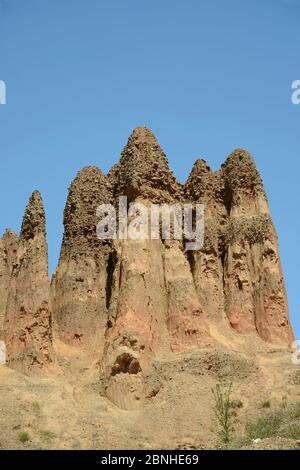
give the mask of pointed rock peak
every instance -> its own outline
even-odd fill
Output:
[[[94,166],[85,166],[79,171],[78,172],[72,184],[75,182],[84,184],[86,182],[93,181],[94,178],[96,182],[102,180],[105,184],[106,182],[106,177],[98,167]]]
[[[197,175],[201,176],[204,174],[213,172],[211,168],[204,159],[200,158],[196,160],[192,168],[189,178],[193,175]]]
[[[69,189],[68,197],[65,212],[70,210],[72,214],[75,206],[85,207],[92,206],[101,202],[107,202],[110,197],[110,185],[107,178],[98,167],[92,166],[86,166],[78,172]]]
[[[3,235],[3,239],[6,240],[18,240],[18,236],[14,231],[10,229],[6,229]]]
[[[120,162],[108,173],[114,187],[114,196],[127,195],[130,201],[134,200],[138,196],[154,201],[164,201],[180,199],[182,195],[182,187],[177,181],[169,167],[167,159],[158,142],[153,133],[145,127],[138,127],[131,134],[121,156]]]
[[[255,165],[253,158],[249,152],[245,149],[241,148],[236,148],[227,158],[223,165],[227,165],[230,162],[244,162],[246,161]]]
[[[194,164],[190,174],[184,186],[184,189],[186,197],[195,201],[198,201],[213,197],[217,191],[219,178],[217,173],[213,172],[204,159],[197,159]]]
[[[22,223],[20,235],[20,239],[27,240],[34,238],[38,234],[45,234],[46,230],[45,226],[46,222],[45,212],[43,202],[41,195],[39,191],[34,191],[31,196],[28,204],[26,208]]]
[[[221,170],[225,178],[227,185],[234,191],[241,189],[247,189],[253,193],[262,192],[263,190],[263,186],[262,181],[258,172],[254,161],[250,153],[243,149],[239,148],[231,153],[222,166]]]
[[[67,201],[65,208],[64,217],[65,224],[72,221],[70,220],[79,213],[82,215],[87,211],[94,209],[101,203],[107,203],[110,199],[110,185],[107,178],[100,169],[94,166],[86,166],[78,172],[69,189]]]
[[[120,165],[131,159],[137,160],[139,158],[141,165],[146,158],[146,163],[151,164],[152,160],[156,160],[159,164],[159,161],[168,167],[168,163],[166,157],[161,148],[155,136],[149,128],[143,127],[136,127],[133,131],[129,138],[127,143],[121,155]]]
[[[135,128],[129,138],[128,143],[133,143],[136,145],[142,144],[144,143],[158,145],[158,142],[155,136],[149,128],[142,126]]]
[[[87,166],[80,170],[71,184],[64,212],[64,235],[61,256],[68,256],[75,251],[77,253],[82,253],[99,248],[99,241],[96,234],[96,224],[97,222],[96,211],[99,205],[110,203],[112,198],[110,184],[107,177],[103,174],[99,168],[92,166]]]

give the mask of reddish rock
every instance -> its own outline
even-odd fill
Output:
[[[202,249],[198,251],[191,251],[189,254],[189,259],[197,292],[202,306],[210,320],[217,321],[222,320],[224,316],[223,268],[220,247],[220,234],[222,226],[226,223],[227,216],[223,201],[222,186],[222,182],[219,172],[213,172],[203,159],[198,159],[195,163],[191,172],[185,184],[184,188],[186,199],[198,204],[204,204],[204,245]]]
[[[48,257],[45,226],[45,214],[42,200],[39,192],[35,191],[30,198],[23,220],[16,256],[11,274],[4,326],[4,339],[6,344],[7,358],[7,364],[11,367],[26,373],[34,373],[48,368],[53,363],[52,327],[50,293],[50,285],[48,275]],[[12,236],[14,247],[16,239]]]
[[[261,179],[251,155],[242,149],[237,149],[228,158],[222,168],[222,176],[224,180],[225,196],[224,200],[229,218],[224,237],[225,241],[224,252],[224,273],[225,307],[230,322],[233,328],[242,333],[248,333],[256,331],[264,340],[275,343],[288,345],[294,338],[289,320],[287,302],[278,248],[277,236],[271,218],[267,200]]]
[[[126,195],[129,203],[140,197],[145,200],[155,203],[171,203],[182,198],[182,188],[170,170],[166,156],[151,130],[145,127],[138,127],[132,132],[122,153],[119,163],[113,167],[109,174],[109,176],[112,182],[115,196]]]
[[[250,154],[242,149],[235,150],[216,173],[202,160],[197,160],[184,186],[178,183],[170,169],[165,155],[152,132],[140,126],[130,136],[119,161],[106,176],[96,167],[87,167],[80,171],[71,185],[64,213],[64,236],[58,266],[53,276],[51,291],[55,332],[61,340],[73,345],[85,345],[99,352],[103,393],[120,408],[128,409],[140,407],[149,395],[146,377],[156,357],[164,358],[175,352],[209,347],[214,344],[210,333],[233,328],[237,333],[259,335],[263,340],[287,347],[293,339],[278,248],[278,242],[261,179]],[[53,362],[51,311],[44,209],[39,193],[34,192],[26,211],[19,238],[8,231],[0,241],[0,336],[5,311],[4,332],[9,365],[27,373],[47,367]],[[123,239],[117,234],[115,240],[99,240],[96,231],[97,220],[96,211],[98,205],[112,203],[118,215],[119,196],[127,196],[129,209],[135,203],[141,203],[149,209],[152,204],[175,204],[182,210],[182,203],[204,204],[204,245],[196,251],[185,251],[185,240],[163,240],[161,223],[157,239]],[[129,226],[136,216],[131,215],[126,222]],[[171,224],[171,239],[175,226]]]
[[[168,310],[167,319],[171,340],[171,349],[174,351],[180,351],[192,348],[199,348],[212,346],[207,318],[198,298],[189,264],[184,254],[178,241],[170,241],[165,243],[164,257],[165,273],[165,281],[168,303]]]
[[[3,336],[3,326],[9,290],[10,276],[11,278],[12,271],[17,259],[18,237],[13,231],[7,230],[2,238],[0,238],[0,340]]]
[[[85,344],[101,335],[103,336],[107,318],[106,310],[108,265],[110,248],[109,242],[99,240],[96,231],[97,218],[96,213],[97,208],[100,204],[109,203],[111,199],[110,188],[107,179],[97,167],[85,167],[77,175],[70,188],[64,214],[64,235],[58,267],[53,276],[51,289],[53,302],[53,313],[59,337],[64,341],[71,344]]]

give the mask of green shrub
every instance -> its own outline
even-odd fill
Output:
[[[294,419],[300,418],[300,401],[296,402],[292,407],[290,413],[291,418]]]
[[[300,424],[296,423],[291,423],[284,427],[280,430],[280,437],[283,437],[289,439],[300,439]]]
[[[19,438],[20,442],[24,443],[28,442],[30,438],[28,433],[26,432],[20,432],[18,435],[18,440]]]
[[[40,406],[39,402],[35,401],[32,403],[33,410],[37,412],[40,411]]]
[[[288,400],[286,395],[285,394],[282,398],[281,406],[283,409],[287,408],[288,404]]]
[[[232,415],[231,406],[231,402],[230,397],[232,389],[232,383],[230,383],[223,391],[218,383],[215,388],[212,389],[212,393],[215,401],[215,413],[218,421],[221,428],[220,433],[221,440],[227,445],[230,441],[234,430],[231,424]]]
[[[50,431],[42,431],[41,434],[41,436],[44,440],[49,442],[50,441],[54,438],[56,437],[55,434]]]
[[[298,370],[292,379],[292,383],[295,385],[300,385],[300,373]]]
[[[259,416],[255,422],[246,425],[246,433],[248,438],[251,439],[274,437],[278,436],[281,423],[282,423],[282,417],[280,413],[273,413],[267,415]]]

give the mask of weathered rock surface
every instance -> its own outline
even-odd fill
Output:
[[[102,367],[102,371],[105,381],[105,393],[116,404],[124,408],[132,408],[141,406],[145,397],[144,374],[156,354],[161,354],[170,349],[166,318],[167,312],[167,301],[164,283],[164,271],[162,253],[162,244],[160,240],[124,240],[115,243],[116,250],[115,259],[116,263],[112,281],[112,296],[109,311],[109,318]]]
[[[6,231],[2,238],[0,238],[0,339],[2,339],[3,333],[3,326],[8,296],[10,279],[12,271],[17,259],[18,237],[13,231],[7,230]]]
[[[242,149],[237,149],[227,159],[221,170],[224,179],[225,197],[225,204],[228,212],[229,220],[225,232],[224,283],[225,299],[225,307],[231,326],[241,333],[247,333],[255,331],[265,340],[276,343],[289,344],[294,338],[289,320],[287,302],[278,248],[277,236],[271,218],[266,197],[261,179],[250,154]]]
[[[213,344],[209,333],[209,328],[206,315],[198,298],[189,264],[182,250],[178,241],[167,241],[165,244],[164,256],[165,270],[165,280],[168,302],[168,312],[167,317],[168,327],[171,338],[171,349],[174,351],[182,351],[191,348],[209,347]]]
[[[16,237],[11,234],[6,235],[12,243],[14,256],[13,265],[9,283],[8,294],[4,326],[4,339],[6,344],[7,364],[11,367],[27,373],[35,372],[48,367],[53,363],[52,327],[50,293],[50,285],[48,275],[48,259],[45,224],[45,214],[42,200],[39,192],[35,191],[31,197],[24,216],[18,245],[16,250]]]
[[[223,182],[220,176],[220,172],[213,172],[203,159],[198,159],[195,163],[184,187],[185,197],[193,203],[204,204],[204,245],[202,249],[198,251],[191,251],[189,254],[189,259],[197,292],[202,306],[208,315],[209,319],[218,321],[224,318],[224,301],[222,260],[220,248],[220,236],[221,230],[227,219],[227,215],[223,199]]]
[[[105,394],[120,407],[127,408],[141,407],[146,394],[144,379],[145,372],[156,354],[162,354],[170,349],[170,342],[167,324],[168,302],[164,276],[164,246],[161,240],[139,240],[128,239],[114,241],[113,274],[111,281],[111,297],[109,309],[109,318],[102,367]],[[127,196],[129,206],[132,202],[141,202],[148,206],[150,202],[156,203],[165,202],[173,202],[181,197],[182,189],[171,172],[164,154],[151,131],[145,128],[136,128],[130,137],[119,162],[109,173],[115,201],[121,196]]]
[[[112,168],[109,174],[112,183],[115,196],[124,195],[128,197],[128,203],[132,202],[140,196],[145,200],[155,203],[170,203],[182,199],[182,188],[170,170],[167,159],[165,155],[151,130],[144,127],[138,127],[132,133],[121,155],[120,162]]]
[[[45,233],[45,214],[39,193],[34,193],[27,208],[19,238],[8,231],[0,241],[0,334],[5,311],[4,335],[7,347],[9,365],[25,371],[43,368],[53,360],[51,314],[52,303],[55,333],[63,342],[76,346],[85,346],[99,350],[102,393],[121,408],[129,409],[141,407],[149,395],[147,375],[157,357],[163,359],[173,353],[213,346],[221,338],[213,334],[219,327],[235,338],[250,334],[271,343],[287,347],[293,339],[276,236],[261,178],[249,153],[241,149],[235,150],[216,173],[202,159],[197,160],[186,183],[182,186],[172,174],[165,155],[150,129],[139,127],[130,136],[119,161],[106,176],[96,167],[86,167],[79,172],[70,187],[64,214],[64,235],[58,267],[52,278],[50,301]],[[164,240],[160,223],[157,239],[123,238],[118,231],[114,240],[99,240],[96,231],[97,219],[96,210],[99,205],[113,203],[117,216],[119,196],[127,196],[129,209],[139,202],[149,209],[153,204],[175,204],[182,209],[183,203],[204,204],[205,237],[203,247],[196,251],[185,251],[185,240]],[[138,213],[129,215],[126,224],[127,229]]]
[[[218,172],[212,172],[204,160],[197,160],[184,187],[186,199],[205,205],[205,240],[203,248],[197,252],[190,253],[189,258],[200,302],[211,320],[224,320],[224,311],[230,324],[237,332],[247,334],[256,332],[266,341],[288,344],[294,339],[288,317],[288,310],[278,249],[277,237],[271,218],[267,200],[261,179],[251,155],[243,149],[237,149],[227,159]]]
[[[58,335],[66,342],[72,344],[83,344],[94,339],[100,334],[104,335],[107,318],[106,311],[106,306],[108,291],[107,281],[108,275],[109,244],[98,239],[96,231],[96,209],[100,204],[109,203],[111,199],[110,188],[107,179],[97,167],[86,167],[79,172],[71,185],[64,213],[64,235],[58,267],[53,276],[52,283],[53,316],[57,326]]]

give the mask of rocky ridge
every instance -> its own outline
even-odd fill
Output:
[[[144,127],[133,130],[119,161],[106,176],[96,167],[87,167],[80,171],[71,185],[64,213],[64,235],[59,262],[49,287],[44,208],[39,193],[33,193],[25,214],[19,239],[13,232],[6,232],[0,243],[0,320],[7,349],[8,365],[27,373],[48,369],[55,359],[52,336],[75,347],[90,346],[99,350],[99,368],[103,394],[122,409],[141,407],[150,392],[147,383],[147,372],[157,358],[194,349],[213,348],[217,341],[211,331],[213,324],[234,330],[239,335],[254,335],[277,346],[288,347],[293,339],[278,248],[278,242],[261,179],[251,155],[243,149],[236,149],[217,172],[213,172],[203,159],[197,160],[185,184],[181,185],[172,174],[165,156],[152,132]],[[205,238],[202,250],[185,252],[182,240],[136,240],[130,239],[98,240],[96,210],[99,205],[113,203],[117,209],[118,196],[127,196],[129,207],[135,202],[163,204],[202,203],[205,209]]]

